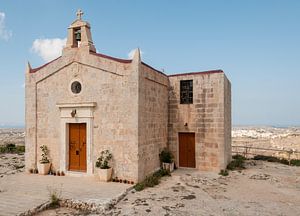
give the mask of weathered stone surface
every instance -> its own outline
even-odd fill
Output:
[[[170,82],[169,101],[169,110],[168,139],[169,147],[175,156],[176,163],[179,164],[179,155],[178,150],[179,146],[178,135],[179,132],[191,132],[195,133],[196,157],[196,168],[200,170],[213,170],[217,171],[225,168],[227,164],[231,159],[231,94],[230,83],[223,72],[220,71],[216,73],[202,73],[176,75],[169,77]],[[180,98],[180,80],[193,80],[193,104],[179,104]]]
[[[68,176],[69,161],[68,124],[73,123],[86,123],[87,133],[86,143],[87,149],[87,171],[84,175],[95,175],[95,163],[102,150],[109,149],[113,156],[112,164],[114,177],[136,182],[144,179],[148,175],[160,167],[159,153],[163,148],[168,146],[175,156],[178,163],[178,132],[196,132],[196,168],[206,170],[218,170],[225,167],[230,158],[231,126],[231,117],[230,84],[223,72],[218,73],[190,74],[170,77],[154,69],[141,61],[140,52],[137,48],[132,60],[119,59],[95,53],[95,48],[92,40],[89,23],[77,19],[68,29],[68,38],[62,56],[38,68],[32,69],[28,63],[26,74],[26,171],[35,167],[41,157],[40,145],[47,145],[50,151],[50,157],[53,170],[65,171]],[[194,79],[194,103],[189,105],[180,105],[179,92],[179,84],[181,79]],[[75,95],[71,90],[71,84],[75,81],[81,82],[81,92]],[[73,33],[81,29],[81,41],[77,42]],[[217,155],[205,157],[199,155],[203,152],[217,152]],[[73,110],[77,111],[75,117],[70,116]],[[188,127],[183,126],[188,122]]]
[[[125,196],[132,186],[128,184],[112,183],[114,182],[106,183],[100,182],[95,178],[81,178],[65,176],[43,176],[35,174],[29,174],[19,173],[14,175],[8,175],[0,179],[0,215],[31,215],[36,212],[45,209],[49,204],[51,194],[56,194],[57,198],[61,199],[61,205],[78,209],[96,212],[101,212],[116,204],[121,199]]]

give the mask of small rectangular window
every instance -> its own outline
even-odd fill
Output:
[[[181,80],[180,83],[180,104],[192,104],[193,102],[193,80]]]

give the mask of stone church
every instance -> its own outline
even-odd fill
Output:
[[[225,168],[231,158],[231,84],[222,70],[217,70],[176,74],[168,75],[150,66],[142,61],[139,49],[136,49],[133,59],[121,59],[97,53],[92,38],[90,24],[80,18],[83,13],[78,13],[77,18],[68,28],[67,42],[60,57],[37,68],[31,68],[29,62],[26,71],[26,170],[35,168],[41,157],[40,145],[46,145],[49,150],[49,156],[54,170],[64,171],[67,175],[90,176],[95,174],[95,163],[102,150],[110,150],[113,156],[112,164],[113,170],[113,176],[137,182],[142,180],[160,167],[159,154],[162,149],[167,148],[173,153],[176,166],[207,170],[218,171]]]

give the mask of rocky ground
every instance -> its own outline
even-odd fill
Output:
[[[0,154],[0,178],[4,177],[6,175],[10,175],[14,174],[18,172],[23,172],[24,170],[24,156],[22,153],[21,155],[17,154]]]
[[[227,215],[299,215],[300,209],[300,167],[293,167],[281,164],[261,161],[255,161],[249,160],[247,163],[247,169],[240,171],[231,171],[229,176],[221,176],[215,173],[198,172],[193,170],[178,170],[169,177],[163,178],[159,185],[153,188],[148,188],[140,192],[131,191],[128,195],[109,211],[105,215],[161,215],[165,216],[178,215]],[[237,129],[233,133],[233,145],[237,143],[242,144],[247,144],[252,143],[266,147],[287,148],[294,147],[300,150],[300,135],[298,135],[299,129],[285,130],[280,132],[273,129],[256,129],[248,131]],[[24,155],[10,154],[0,154],[0,178],[6,175],[10,175],[24,170]],[[64,208],[59,208],[42,212],[38,214],[39,216],[58,215],[92,215],[72,209]],[[15,134],[10,137],[20,137]],[[281,135],[277,137],[276,133]]]
[[[18,145],[24,145],[25,143],[25,135],[24,128],[0,128],[0,145],[3,145],[11,143]]]
[[[298,127],[279,128],[273,127],[234,127],[232,131],[232,152],[242,154],[247,157],[252,157],[255,155],[262,155],[273,156],[281,158],[290,159],[300,159],[300,128]]]
[[[300,128],[298,127],[279,128],[273,127],[254,127],[248,126],[250,127],[234,127],[232,131],[232,145],[238,145],[258,147],[278,149],[279,150],[289,150],[300,151]]]
[[[300,209],[300,199],[299,195],[300,189],[300,167],[291,167],[279,164],[259,161],[249,161],[247,170],[230,172],[230,175],[225,177],[210,173],[202,173],[189,170],[179,170],[170,177],[164,179],[160,185],[154,188],[147,189],[141,192],[132,193],[124,199],[111,211],[111,215],[183,215],[283,215],[299,215]]]
[[[255,161],[249,160],[247,163],[247,169],[240,171],[234,171],[230,172],[229,176],[221,176],[215,173],[201,172],[196,172],[192,170],[178,170],[173,173],[171,177],[165,177],[158,186],[152,188],[148,188],[140,192],[132,191],[112,209],[105,214],[108,215],[128,215],[157,215],[169,216],[173,215],[180,216],[198,216],[205,215],[218,216],[222,215],[226,216],[243,215],[264,215],[268,216],[281,215],[299,215],[300,209],[300,199],[299,195],[300,191],[300,167],[292,167],[280,164],[260,161]],[[60,208],[53,210],[48,210],[39,214],[39,216],[54,215],[93,215],[66,208]]]

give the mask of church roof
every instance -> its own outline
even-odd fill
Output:
[[[123,59],[110,56],[100,53],[90,52],[90,54],[104,58],[112,60],[117,62],[124,63],[130,63],[133,61],[130,59]],[[30,73],[34,73],[45,67],[55,61],[59,59],[60,57],[61,59],[61,56],[57,58],[39,67],[31,69],[30,72]],[[167,75],[160,71],[143,62],[140,62],[147,67],[151,68],[153,70],[166,76],[167,76]]]
[[[169,77],[178,76],[193,75],[198,75],[196,74],[203,75],[218,73],[224,73],[223,70],[217,69],[219,70],[200,71],[201,72],[190,72],[180,73],[168,75]]]
[[[91,54],[105,58],[113,60],[118,62],[125,63],[130,63],[133,61],[130,59],[122,59],[113,57],[99,53],[90,52]],[[145,66],[148,67],[157,72],[166,76],[167,76],[167,75],[160,71],[152,67],[144,62],[140,62]]]
[[[41,66],[36,68],[32,68],[30,71],[30,73],[34,73],[38,71],[51,63],[59,59],[60,58],[62,57],[60,55],[59,57]]]
[[[219,73],[224,73],[223,71],[219,69],[217,70],[213,70],[198,72],[191,72],[179,73],[175,74],[167,75],[161,71],[158,70],[147,64],[143,62],[141,62],[141,64],[155,71],[156,72],[168,77],[181,76],[190,75],[194,75],[198,74],[201,75]],[[123,59],[110,56],[100,53],[90,52],[90,54],[104,58],[112,60],[117,62],[124,63],[130,63],[133,61],[130,59]],[[30,71],[30,73],[34,73],[45,67],[55,61],[62,57],[62,56],[59,57],[41,66],[36,68],[32,68]]]
[[[132,61],[133,60],[127,59],[122,59],[113,57],[106,55],[100,53],[90,52],[90,54],[104,58],[116,61],[122,63],[131,63]],[[39,67],[31,69],[30,72],[30,73],[34,73],[45,67],[55,61],[62,57],[62,56],[59,57]]]
[[[130,59],[122,59],[113,57],[99,53],[91,52],[89,53],[100,57],[101,57],[112,60],[122,63],[130,63],[133,61]]]

